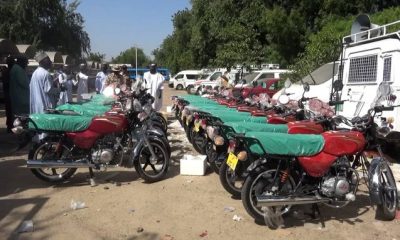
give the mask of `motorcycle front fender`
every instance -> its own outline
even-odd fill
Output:
[[[370,167],[368,171],[369,185],[369,190],[370,198],[372,203],[378,205],[378,204],[382,204],[382,187],[379,180],[380,176],[381,169],[383,164],[387,164],[383,158],[379,157],[373,159],[370,165]]]
[[[150,136],[151,135],[159,137],[165,137],[167,136],[163,133],[165,132],[163,132],[158,129],[148,129],[147,132]]]

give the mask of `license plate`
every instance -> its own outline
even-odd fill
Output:
[[[194,124],[194,130],[195,132],[199,132],[200,128],[200,122],[199,124],[198,122]]]
[[[228,157],[226,162],[229,167],[233,170],[235,170],[236,166],[237,166],[238,160],[237,155],[236,157],[233,153],[229,153]]]

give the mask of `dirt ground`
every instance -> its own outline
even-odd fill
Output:
[[[386,239],[391,240],[400,239],[399,219],[389,222],[375,220],[375,211],[370,205],[368,196],[363,186],[358,193],[356,201],[341,209],[332,209],[321,205],[322,219],[325,225],[323,229],[320,219],[315,220],[300,214],[289,217],[284,228],[270,231],[266,226],[257,225],[244,209],[240,200],[232,199],[220,184],[218,176],[210,171],[204,176],[179,176],[179,160],[183,154],[195,154],[179,128],[172,128],[170,136],[173,153],[169,174],[165,180],[151,184],[144,184],[133,169],[109,169],[109,171],[96,173],[99,185],[91,188],[87,180],[87,169],[80,170],[69,182],[53,186],[39,180],[25,167],[27,149],[23,149],[8,156],[0,157],[0,239],[166,239],[184,240],[189,239],[307,239]],[[4,153],[11,150],[10,142],[12,138],[5,134],[4,105],[0,105],[0,152]],[[16,233],[24,220],[33,220],[34,232]],[[184,93],[171,90],[166,86],[164,100],[165,106],[170,104],[169,95]],[[82,201],[87,206],[83,209],[71,210],[71,201]],[[233,221],[233,215],[241,216],[241,221]],[[226,207],[232,207],[233,211],[226,211]]]

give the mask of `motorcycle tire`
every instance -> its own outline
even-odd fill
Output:
[[[195,150],[200,154],[205,155],[206,153],[206,148],[207,140],[205,136],[204,137],[204,132],[205,131],[201,130],[198,132],[195,131],[194,128],[191,128],[190,141],[192,144]]]
[[[171,157],[171,151],[172,153],[171,147],[168,140],[167,136],[165,135],[161,137],[162,136],[155,135],[155,137],[157,137],[163,142],[163,146],[164,146],[167,152],[169,157]],[[162,133],[162,129],[158,127],[154,126],[152,127],[156,129],[160,132],[161,131]]]
[[[218,161],[218,156],[217,152],[212,149],[213,145],[211,142],[208,142],[206,148],[207,162],[209,162],[211,169],[217,174],[219,174],[220,168],[222,164],[222,162]]]
[[[237,187],[233,184],[235,183],[231,181],[232,173],[234,173],[230,167],[225,163],[227,162],[223,162],[219,170],[219,175],[220,181],[224,189],[228,192],[236,199],[240,199],[242,190],[242,187]]]
[[[61,173],[58,173],[57,170],[61,168],[50,168],[51,170],[51,174],[46,173],[45,170],[50,169],[48,168],[33,168],[35,169],[31,169],[31,172],[38,178],[43,181],[51,183],[59,183],[63,182],[67,180],[73,176],[77,169],[78,168],[66,168],[66,170]],[[43,141],[43,142],[34,146],[33,147],[30,151],[28,155],[28,159],[37,160],[44,160],[42,159],[38,159],[38,155],[42,149],[46,152],[46,147],[48,146],[49,142],[47,142]],[[69,149],[67,146],[63,145],[62,146],[63,149],[68,151],[69,153]],[[56,144],[57,146],[58,142],[53,142],[55,146]],[[54,158],[50,156],[50,160],[54,160]]]
[[[255,222],[259,224],[267,224],[269,228],[274,229],[280,226],[275,222],[267,221],[265,214],[262,209],[258,208],[256,202],[254,199],[256,192],[264,190],[265,185],[270,183],[271,181],[267,183],[265,181],[264,174],[268,172],[273,172],[268,174],[271,176],[275,176],[276,169],[269,169],[271,170],[262,171],[257,174],[250,174],[245,180],[242,188],[241,197],[242,203],[245,209],[250,216],[254,218]],[[294,179],[290,176],[288,182],[293,190],[295,187]],[[284,206],[289,210],[291,206]],[[257,182],[258,180],[263,182]],[[264,185],[258,185],[263,183]]]
[[[168,123],[167,121],[161,113],[157,112],[156,112],[153,118],[151,119],[156,121],[162,124],[160,125],[162,126],[164,131],[167,132],[168,127]]]
[[[381,170],[381,175],[379,181],[381,185],[382,193],[382,204],[378,204],[376,210],[376,218],[381,220],[390,221],[395,218],[398,205],[398,198],[396,184],[393,174],[389,166],[385,163]]]
[[[170,159],[166,150],[163,144],[162,140],[156,139],[154,138],[150,140],[151,147],[152,146],[154,151],[157,156],[157,161],[154,165],[150,163],[151,154],[148,146],[144,145],[142,147],[139,151],[139,158],[134,162],[134,166],[137,172],[141,178],[145,180],[145,182],[151,183],[159,181],[163,179],[167,174],[170,162]],[[149,174],[146,170],[150,164],[151,169],[154,174]],[[161,164],[161,168],[159,169],[156,168],[155,164]]]

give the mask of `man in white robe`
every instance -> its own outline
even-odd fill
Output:
[[[50,59],[45,52],[38,52],[35,57],[35,60],[39,63],[39,67],[34,71],[29,85],[30,89],[30,113],[43,113],[45,109],[56,107],[52,105],[51,96],[53,88],[53,79],[48,71],[51,67],[52,63]]]
[[[104,86],[105,81],[107,77],[108,66],[107,64],[103,64],[102,69],[102,71],[98,72],[96,76],[95,85],[97,95],[98,94],[102,93]]]
[[[76,76],[76,78],[78,82],[77,94],[77,98],[78,102],[81,102],[83,99],[83,94],[87,94],[88,92],[88,76],[82,72],[86,69],[86,65],[85,64],[81,64],[80,67],[80,71]]]
[[[64,67],[66,67],[66,64],[65,66],[61,66],[58,72],[58,80],[60,88],[60,95],[58,105],[59,105],[65,104],[71,100],[68,99],[67,86],[67,75],[68,74],[64,73]]]
[[[149,72],[145,72],[143,76],[143,80],[145,85],[145,88],[148,88],[148,92],[155,98],[155,100],[153,104],[153,109],[154,107],[155,111],[159,111],[161,109],[162,105],[162,92],[164,88],[163,84],[165,79],[164,79],[163,75],[157,72],[157,65],[154,63],[150,65],[150,70]]]

